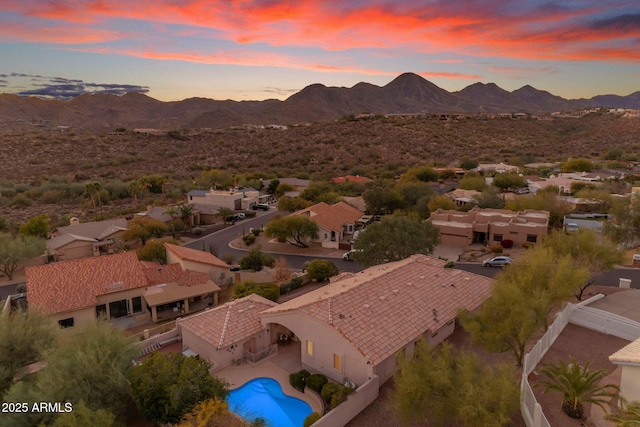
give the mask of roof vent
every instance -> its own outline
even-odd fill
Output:
[[[369,304],[365,304],[362,306],[366,309],[370,308],[370,305]]]
[[[255,306],[256,305],[252,304],[248,306],[248,309],[251,309],[255,307]]]
[[[380,296],[379,299],[381,300],[385,300],[386,298],[386,296]]]
[[[393,289],[392,292],[394,294],[398,294],[399,290],[397,289]]]
[[[419,279],[425,279],[425,276],[419,276]]]

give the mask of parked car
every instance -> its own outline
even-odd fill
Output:
[[[241,220],[241,219],[245,219],[246,218],[245,213],[236,213],[237,218]]]
[[[344,261],[352,261],[354,260],[353,256],[356,252],[360,252],[362,250],[353,249],[348,252],[344,253],[342,257]]]
[[[508,265],[510,265],[513,261],[513,259],[507,256],[495,256],[497,257],[490,258],[483,261],[482,262],[482,266],[485,267],[502,267]]]
[[[574,233],[578,231],[579,229],[577,223],[567,223],[565,226],[565,231],[568,233]]]
[[[254,210],[261,210],[268,211],[270,208],[268,204],[256,204],[252,206],[253,211]]]
[[[227,222],[233,222],[238,221],[245,218],[245,217],[244,213],[240,214],[235,214],[227,216],[226,221]]]

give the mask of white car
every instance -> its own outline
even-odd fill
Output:
[[[510,265],[513,261],[513,259],[507,256],[495,256],[497,257],[490,258],[483,261],[482,262],[482,266],[485,267],[504,267],[502,266]]]
[[[353,249],[348,252],[344,253],[342,257],[344,261],[352,261],[354,260],[353,256],[356,252],[360,252],[360,250]]]

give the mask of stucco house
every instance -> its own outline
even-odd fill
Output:
[[[59,227],[51,233],[51,238],[46,241],[48,253],[51,261],[63,261],[110,254],[122,250],[124,246],[123,234],[127,229],[127,220],[123,218],[117,218],[101,221],[82,223],[76,218],[71,218],[69,226]]]
[[[210,253],[182,246],[172,244],[164,242],[164,247],[166,248],[167,260],[167,264],[171,264],[176,263],[182,266],[183,270],[189,270],[206,274],[210,278],[216,283],[223,286],[227,283],[230,276],[230,266],[226,263]]]
[[[216,303],[220,288],[207,274],[185,269],[180,264],[162,265],[151,263],[141,263],[134,252],[67,261],[25,268],[29,309],[38,309],[48,315],[63,328],[71,328],[84,325],[95,320],[100,316],[105,316],[108,321],[127,317],[127,324],[151,320],[155,321],[175,317]]]
[[[440,243],[444,245],[459,246],[464,246],[476,243],[495,245],[499,244],[503,240],[512,240],[516,246],[526,243],[539,243],[548,232],[549,212],[538,210],[528,210],[517,212],[507,210],[480,208],[476,206],[467,212],[439,209],[431,214],[430,221],[440,230]]]
[[[208,205],[227,208],[234,210],[245,210],[249,209],[256,204],[265,202],[269,196],[264,194],[257,190],[252,188],[247,188],[241,189],[235,188],[228,190],[218,190],[214,189],[206,190],[193,190],[187,193],[188,202],[201,205]]]
[[[609,357],[609,359],[612,363],[621,367],[620,394],[627,402],[640,401],[640,339],[636,339]]]
[[[482,193],[475,190],[467,190],[459,188],[444,194],[454,202],[456,206],[463,206],[473,204],[475,204],[475,198]]]
[[[349,249],[348,237],[352,236],[357,229],[358,220],[363,216],[363,212],[344,202],[341,202],[331,205],[324,202],[320,202],[310,207],[294,212],[289,215],[299,215],[306,216],[319,226],[319,241],[323,247],[339,249],[342,243],[345,249]]]
[[[343,273],[328,285],[278,305],[254,294],[185,319],[178,322],[184,350],[189,349],[214,363],[214,370],[222,369],[241,358],[254,363],[277,352],[278,345],[283,341],[299,347],[302,366],[310,371],[323,373],[335,381],[342,383],[348,380],[360,386],[377,374],[381,384],[392,376],[397,369],[396,358],[401,353],[412,355],[417,342],[423,337],[432,345],[437,345],[454,331],[457,313],[462,309],[476,310],[491,294],[491,279],[462,271],[444,268],[445,262],[425,255],[414,255],[404,260],[372,267],[358,273]]]
[[[181,336],[184,350],[188,349],[213,363],[213,370],[219,370],[231,365],[234,361],[246,358],[254,363],[276,351],[276,347],[272,337],[275,333],[275,328],[271,331],[263,326],[260,320],[261,312],[277,305],[276,303],[254,294],[238,299],[217,307],[177,321],[177,327]]]

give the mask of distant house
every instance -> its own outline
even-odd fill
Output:
[[[49,256],[52,261],[63,261],[110,254],[124,249],[123,233],[127,230],[127,220],[123,218],[118,218],[101,221],[82,223],[76,218],[71,218],[69,226],[59,227],[51,233],[52,238],[46,241]]]
[[[494,245],[500,244],[501,240],[511,240],[517,246],[527,243],[539,243],[548,232],[549,212],[537,210],[527,210],[520,212],[496,209],[481,209],[476,206],[467,212],[439,209],[431,214],[430,221],[440,230],[440,243],[444,245],[463,246],[475,243]]]
[[[480,164],[476,167],[477,171],[482,173],[489,172],[501,173],[510,172],[519,172],[519,167],[502,163],[496,164]]]
[[[246,188],[244,189],[216,190],[214,189],[208,190],[192,190],[187,194],[188,202],[193,204],[215,206],[221,208],[226,208],[234,210],[245,210],[249,209],[256,204],[265,202],[269,196],[258,191],[252,188]]]
[[[364,176],[355,175],[347,175],[345,176],[341,176],[332,178],[332,182],[336,184],[341,184],[349,182],[350,183],[361,183],[370,182],[373,180],[369,178]]]
[[[341,243],[347,248],[351,248],[347,240],[357,230],[358,220],[363,217],[363,212],[355,208],[344,202],[340,202],[332,205],[322,202],[308,208],[297,211],[289,215],[297,215],[306,216],[319,226],[319,241],[323,247],[332,248],[339,248]]]
[[[289,185],[293,187],[295,191],[300,192],[304,191],[310,185],[311,181],[306,179],[292,178],[277,178],[280,184],[285,184]],[[263,180],[264,188],[268,188],[272,180],[271,179]]]
[[[612,363],[621,367],[620,382],[620,394],[627,402],[640,401],[640,371],[640,339],[636,339],[609,357],[609,359]]]
[[[475,190],[456,189],[448,193],[445,193],[445,196],[449,197],[454,202],[456,206],[463,206],[468,205],[475,204],[475,197],[482,193]]]
[[[216,293],[221,290],[207,274],[186,270],[179,264],[161,266],[153,263],[141,263],[134,252],[127,252],[118,254],[67,261],[26,268],[27,300],[30,308],[40,310],[47,314],[63,328],[70,328],[84,325],[95,320],[100,316],[105,316],[107,320],[119,321],[124,318],[127,324],[133,324],[147,320],[155,321],[175,317],[217,302]]]
[[[161,221],[166,224],[171,222],[178,217],[177,216],[173,216],[168,213],[172,208],[176,210],[177,206],[147,206],[146,210],[142,212],[135,213],[133,218],[144,217],[155,219]],[[187,220],[186,226],[194,226],[200,224],[200,212],[194,207],[193,211]]]
[[[214,281],[222,286],[226,284],[230,275],[230,266],[226,263],[210,253],[168,243],[164,243],[167,255],[167,264],[177,263],[181,265],[183,269],[203,273]]]

